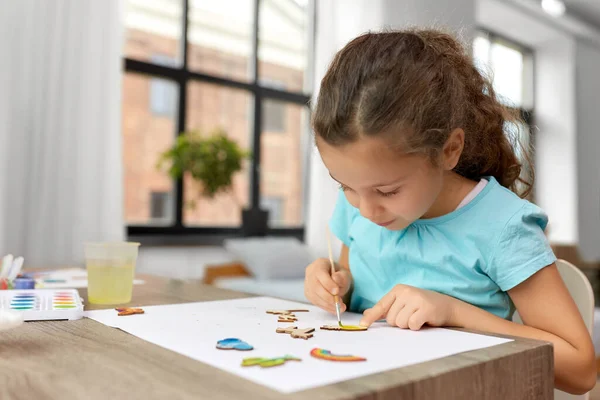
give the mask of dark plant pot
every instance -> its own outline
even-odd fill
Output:
[[[243,209],[242,212],[242,234],[247,237],[252,236],[265,236],[267,232],[269,216],[269,211],[260,209]]]

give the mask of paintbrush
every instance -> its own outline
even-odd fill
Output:
[[[329,254],[329,258],[331,265],[331,272],[332,278],[335,271],[335,264],[333,260],[331,243],[329,230],[328,228],[326,234],[327,238],[328,250]],[[339,326],[342,327],[340,307],[340,300],[338,295],[334,295],[334,299],[335,303],[337,317]]]
[[[7,278],[9,271],[10,270],[13,263],[14,258],[12,254],[8,254],[2,258],[2,262],[0,272],[0,279],[4,279]]]

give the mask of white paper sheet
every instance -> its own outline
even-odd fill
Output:
[[[36,282],[36,288],[53,289],[64,289],[71,288],[75,289],[80,288],[88,288],[87,274],[87,270],[80,268],[65,268],[55,270],[39,272],[33,274]],[[136,285],[144,284],[145,281],[138,279],[134,279],[133,284]]]
[[[458,353],[506,343],[511,340],[444,329],[426,329],[415,332],[391,327],[382,322],[374,324],[367,332],[344,332],[319,330],[321,325],[338,323],[334,317],[315,307],[299,303],[265,297],[232,300],[144,307],[145,314],[123,317],[118,317],[115,310],[89,311],[86,316],[109,326],[119,328],[142,339],[284,393],[294,392],[448,356]],[[309,313],[296,313],[298,328],[312,327],[316,329],[312,339],[292,339],[289,335],[276,333],[276,328],[291,325],[277,322],[277,316],[265,313],[267,309],[300,309],[310,309]],[[279,357],[287,354],[302,358],[301,362],[291,361],[282,366],[267,368],[240,366],[242,359],[249,357]],[[315,347],[323,348],[337,354],[349,354],[367,358],[367,362],[333,362],[312,358],[309,353]],[[216,341],[231,337],[239,338],[254,346],[254,351],[216,350]],[[343,313],[344,324],[357,324],[361,318],[359,314]]]

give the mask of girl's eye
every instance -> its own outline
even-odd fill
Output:
[[[396,195],[399,191],[397,188],[396,190],[389,192],[382,192],[378,190],[378,194],[384,197],[390,197]]]

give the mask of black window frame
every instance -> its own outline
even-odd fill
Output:
[[[249,82],[240,81],[189,69],[188,56],[189,0],[182,0],[182,32],[180,42],[181,66],[171,66],[124,57],[124,72],[144,75],[150,78],[160,78],[172,81],[178,86],[177,120],[174,138],[185,131],[187,118],[187,91],[188,83],[195,82],[214,84],[224,87],[244,90],[253,96],[253,103],[252,145],[251,150],[253,155],[250,174],[250,208],[255,210],[260,208],[261,186],[260,182],[261,148],[261,136],[263,132],[262,112],[264,100],[274,100],[306,107],[306,112],[310,115],[310,106],[311,94],[284,90],[261,84],[259,71],[260,67],[258,52],[259,44],[260,6],[261,0],[253,0],[253,11],[252,53],[251,58],[253,74]],[[179,179],[174,182],[174,223],[167,226],[137,225],[127,224],[127,233],[128,239],[151,245],[202,244],[212,245],[221,243],[226,238],[242,235],[243,227],[187,226],[183,225],[184,191],[183,179]],[[289,236],[304,240],[305,224],[296,227],[276,228],[268,228],[266,235],[271,236]],[[308,59],[312,60],[314,44],[315,1],[308,1],[309,22],[308,27],[310,31],[307,36],[313,40],[308,45]],[[310,79],[311,74],[307,71],[304,79]],[[303,198],[306,198],[307,185],[305,185]],[[314,68],[309,62],[308,68]]]

